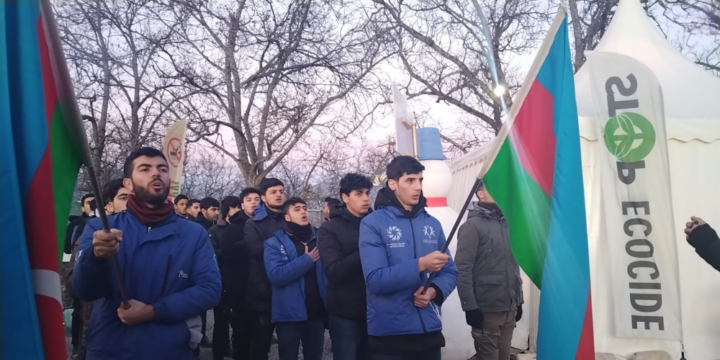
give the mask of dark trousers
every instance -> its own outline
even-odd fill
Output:
[[[272,336],[276,326],[271,321],[271,317],[269,313],[260,313],[255,312],[250,313],[251,319],[250,342],[251,340],[250,359],[253,360],[267,360],[271,345]]]
[[[230,337],[229,327],[230,325],[231,312],[229,304],[229,299],[226,292],[223,292],[220,304],[213,308],[214,315],[213,338],[212,349],[213,355],[213,359],[218,360],[223,360],[229,347]]]
[[[371,353],[368,347],[367,340],[367,324],[365,319],[350,319],[333,316],[329,316],[330,334],[332,342],[332,347],[333,357],[337,359],[350,360],[367,360],[371,359]]]
[[[245,311],[243,307],[234,307],[232,310],[231,320],[232,334],[233,360],[247,360],[251,358],[251,339],[253,319],[252,314]]]
[[[373,353],[373,360],[441,360],[441,348],[436,348],[438,349],[428,351],[421,353],[394,354]]]
[[[73,311],[71,319],[71,342],[74,348],[78,348],[81,343],[82,329],[83,325],[82,318],[82,314],[83,310],[82,305],[82,301],[78,298],[73,298]]]
[[[286,322],[276,324],[279,349],[279,360],[298,360],[299,347],[302,342],[303,354],[303,360],[322,360],[324,340],[324,322],[323,318],[313,318],[300,322]],[[346,359],[338,357],[338,359]]]

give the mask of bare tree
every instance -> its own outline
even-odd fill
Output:
[[[219,153],[209,151],[197,145],[193,147],[193,158],[189,160],[185,166],[182,189],[182,193],[192,198],[212,197],[221,200],[226,196],[232,195],[239,196],[241,190],[245,187],[245,183],[239,173],[236,166],[227,158]]]
[[[708,47],[701,47],[696,44],[686,44],[690,51],[690,55],[695,57],[695,62],[700,65],[718,75],[720,75],[720,1],[714,0],[659,0],[655,1],[663,8],[663,15],[672,22],[682,27],[687,34],[706,36],[706,37],[712,40]],[[692,49],[697,46],[697,49]]]
[[[573,38],[574,64],[575,72],[581,67],[585,60],[585,51],[594,49],[604,34],[614,14],[614,9],[617,4],[618,0],[568,0],[568,4],[571,20],[570,24]]]
[[[387,34],[358,14],[359,5],[345,2],[315,2],[307,0],[290,0],[274,2],[258,0],[246,0],[215,2],[191,0],[169,2],[165,10],[174,14],[170,20],[158,15],[158,21],[168,29],[174,29],[173,42],[163,48],[174,69],[164,75],[169,78],[181,79],[187,88],[203,92],[182,104],[181,111],[191,122],[191,130],[235,161],[248,184],[255,185],[282,162],[283,158],[312,130],[339,137],[353,132],[369,117],[374,104],[369,99],[377,94],[373,71],[388,55],[384,46]],[[232,130],[235,145],[229,148],[216,140],[222,129]]]

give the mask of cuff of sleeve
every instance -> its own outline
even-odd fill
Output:
[[[705,246],[710,243],[720,240],[715,230],[709,226],[709,225],[705,224],[698,227],[691,232],[688,241],[692,246],[696,248]]]
[[[164,299],[160,299],[157,303],[153,304],[152,303],[154,314],[154,319],[158,321],[167,321],[168,319],[169,314],[168,313],[168,309],[165,303]]]
[[[438,306],[442,305],[444,301],[444,295],[440,288],[434,284],[430,284],[430,288],[431,286],[434,290],[435,288],[436,295],[434,299],[433,300]]]

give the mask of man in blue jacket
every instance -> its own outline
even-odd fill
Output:
[[[306,203],[301,198],[292,198],[285,202],[282,209],[286,223],[264,242],[264,261],[268,278],[272,286],[272,303],[271,320],[276,325],[280,360],[297,360],[301,340],[304,360],[321,360],[323,351],[325,310],[322,296],[323,288],[322,266],[318,263],[319,255],[315,232],[309,222]]]
[[[442,334],[441,305],[454,289],[458,278],[458,271],[449,254],[441,252],[445,244],[445,238],[440,222],[425,211],[426,200],[422,195],[422,173],[425,167],[413,157],[400,156],[393,159],[387,167],[388,184],[378,194],[375,204],[375,211],[362,220],[360,230],[360,256],[367,289],[368,343],[375,360],[440,360],[445,341]],[[423,287],[431,272],[439,272],[427,292],[423,292]]]
[[[131,153],[124,163],[124,186],[134,194],[128,198],[127,211],[109,216],[110,233],[103,232],[99,219],[89,222],[80,239],[79,250],[72,278],[75,293],[83,300],[92,302],[92,312],[87,337],[86,360],[140,359],[193,359],[193,351],[201,340],[199,315],[219,302],[221,293],[221,280],[214,253],[206,232],[201,226],[174,214],[172,203],[167,201],[170,181],[167,162],[161,151],[151,148],[141,148]],[[122,305],[118,284],[109,259],[116,255],[129,301]]]

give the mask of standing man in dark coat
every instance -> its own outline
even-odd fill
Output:
[[[261,202],[254,211],[253,218],[245,224],[244,230],[246,246],[251,260],[246,299],[247,310],[252,313],[253,321],[251,336],[251,360],[266,360],[270,349],[271,341],[275,326],[271,321],[271,285],[268,279],[264,263],[264,244],[267,239],[284,224],[285,220],[281,210],[285,200],[284,185],[280,180],[273,178],[266,178],[260,184]]]
[[[245,297],[247,288],[250,257],[245,247],[244,236],[244,228],[247,221],[252,218],[253,213],[260,202],[260,191],[253,188],[246,188],[241,193],[240,197],[242,201],[241,206],[242,211],[237,212],[228,219],[230,224],[224,233],[220,242],[220,248],[224,258],[228,262],[224,276],[231,313],[231,325],[233,329],[232,339],[233,359],[240,359],[244,360],[250,358],[251,316],[246,312]]]
[[[73,217],[68,225],[66,231],[66,235],[64,247],[64,253],[69,254],[71,253],[72,246],[73,234],[76,226],[83,220],[88,218],[92,214],[93,210],[90,205],[94,203],[94,196],[92,193],[84,194],[81,200],[81,204],[82,212],[81,216],[77,217],[78,216]]]
[[[508,226],[504,215],[485,188],[481,183],[476,195],[479,200],[469,211],[467,221],[459,228],[457,248],[455,260],[459,275],[457,286],[462,308],[466,314],[466,323],[471,326],[476,350],[475,360],[509,360],[512,336],[516,323],[522,316],[523,293],[519,267],[513,255],[510,247]]]
[[[219,216],[219,208],[220,204],[218,200],[211,197],[205,197],[200,202],[200,207],[201,211],[195,216],[195,222],[201,225],[209,234],[209,229],[214,226]],[[212,347],[212,343],[206,335],[207,319],[206,313],[201,314],[202,322],[202,337],[201,346],[206,347]]]
[[[370,210],[370,190],[373,185],[369,179],[361,175],[352,173],[344,176],[340,183],[340,194],[344,205],[336,205],[329,208],[330,220],[322,225],[319,231],[319,250],[327,283],[327,305],[334,358],[346,360],[369,360],[371,355],[367,345],[367,317],[365,284],[359,252],[359,235],[360,223]]]

